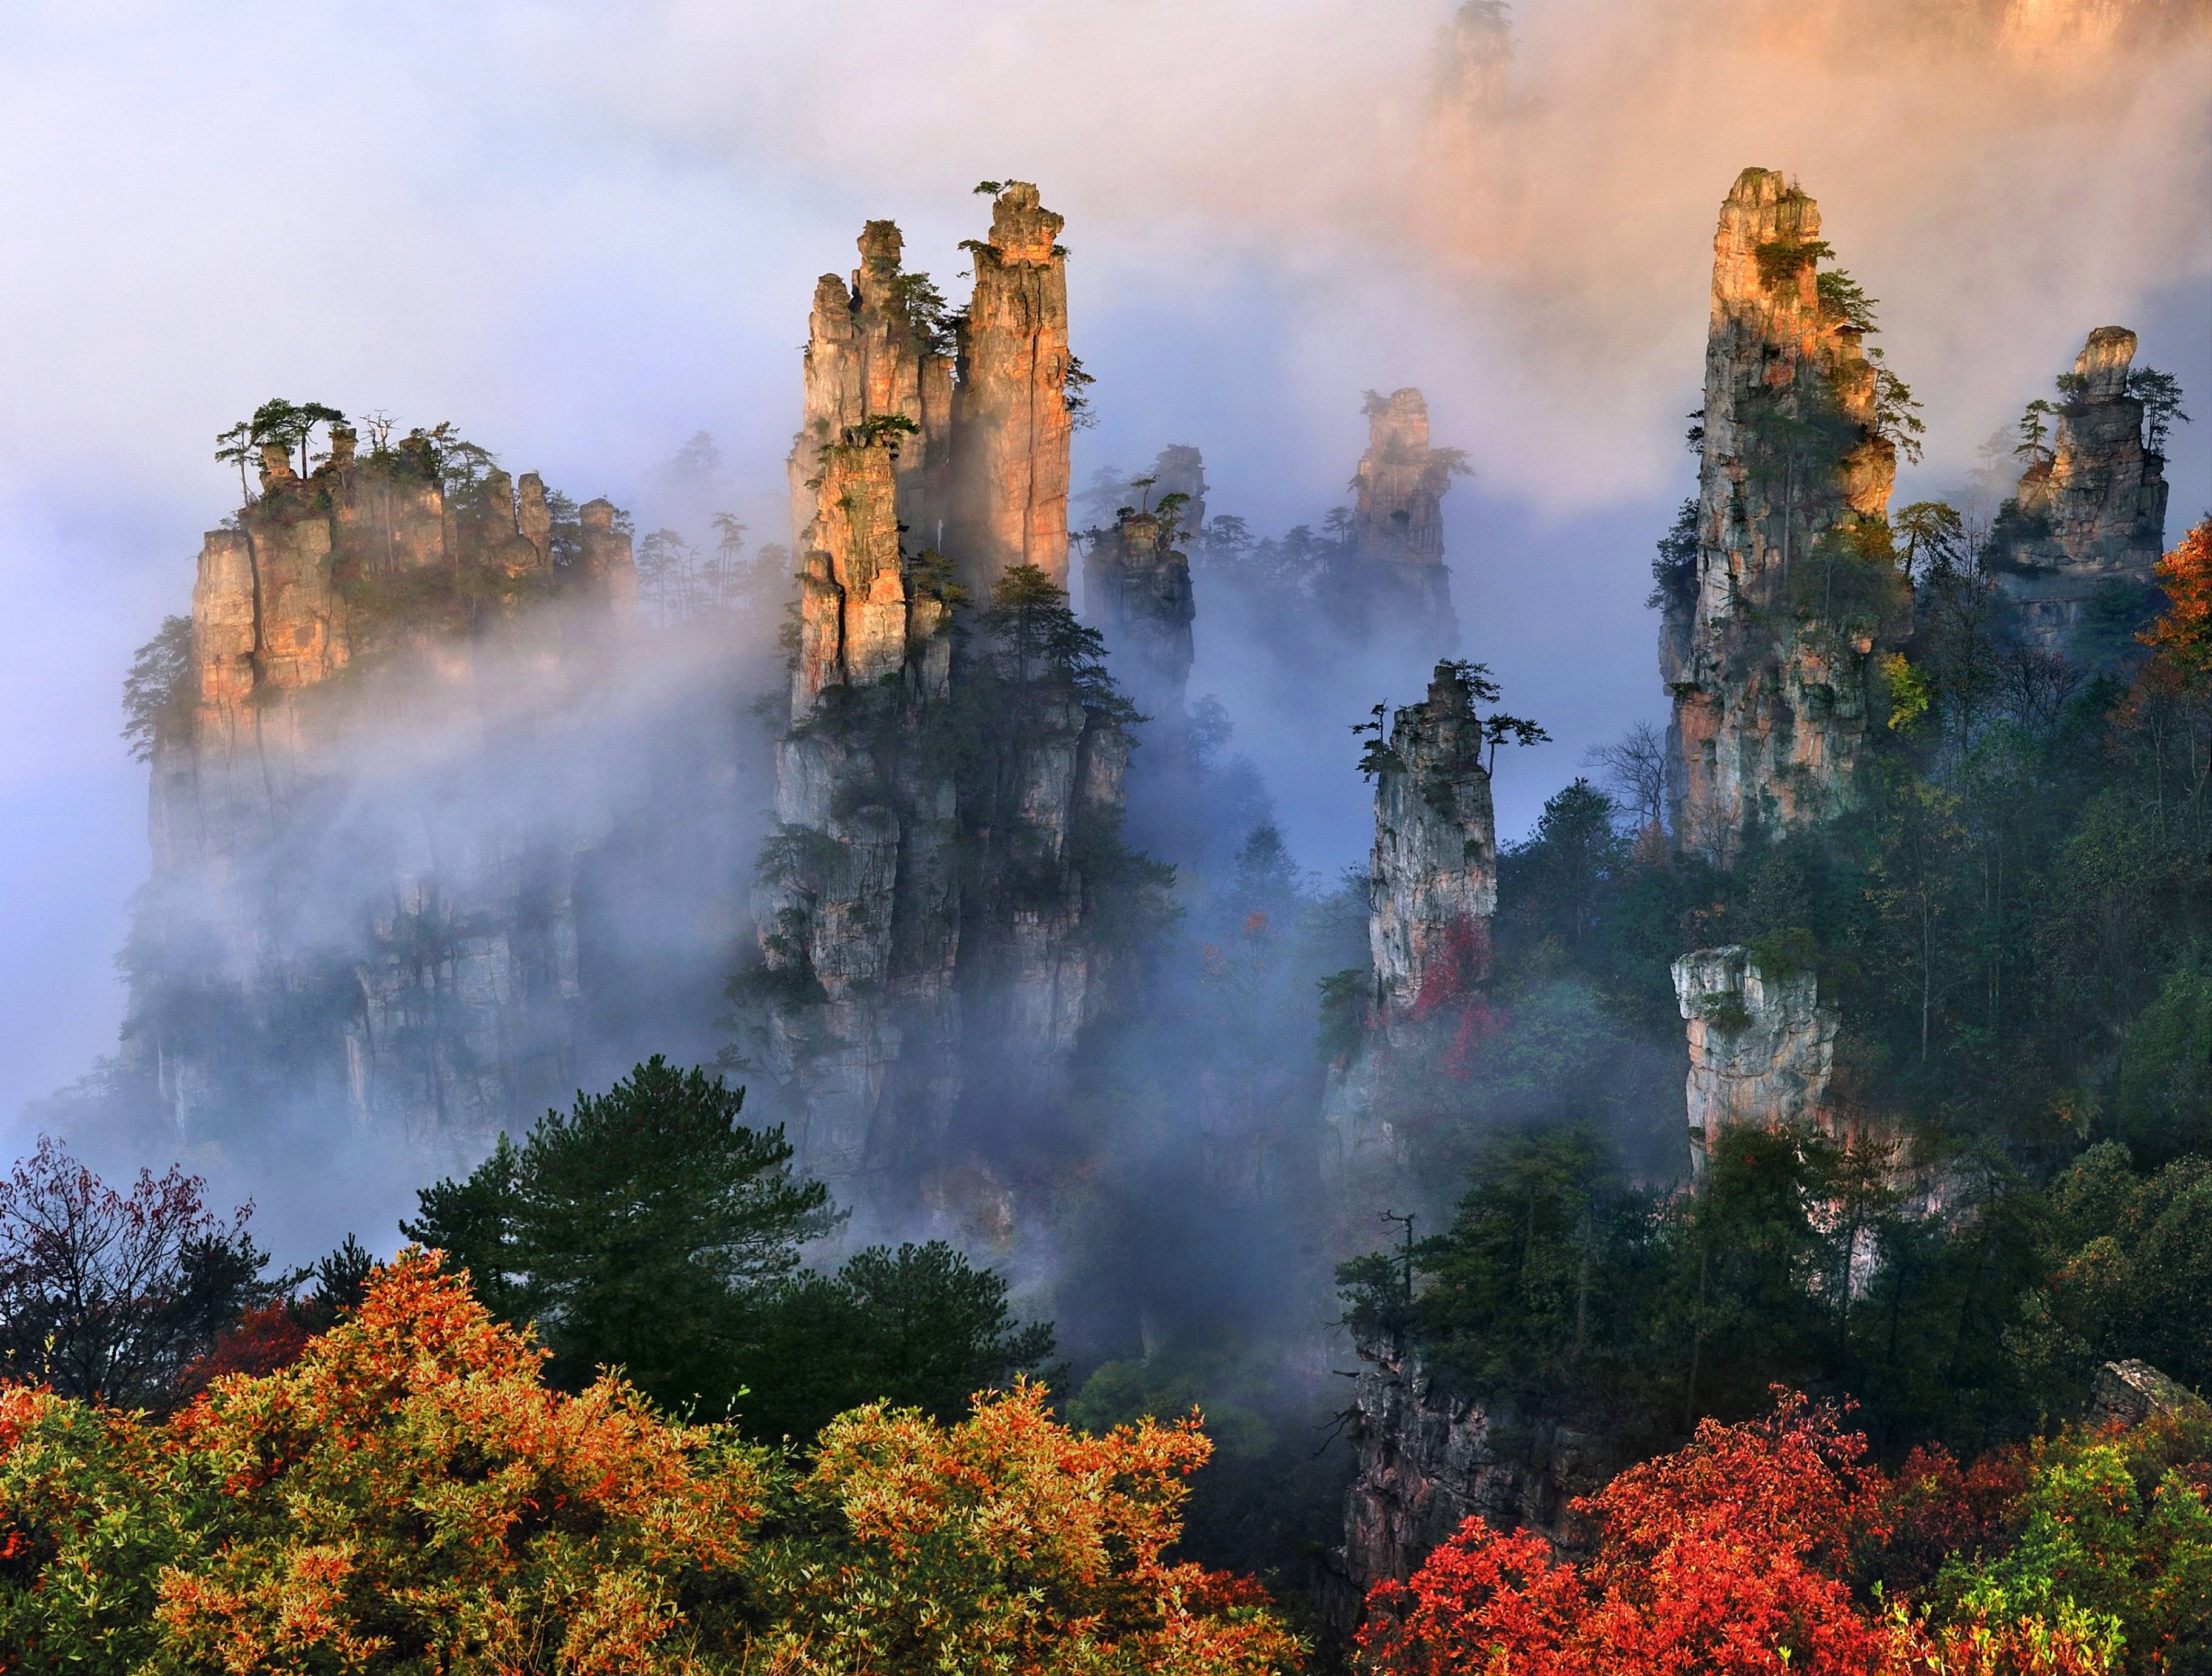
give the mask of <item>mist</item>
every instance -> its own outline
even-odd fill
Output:
[[[2107,320],[2136,326],[2147,361],[2212,388],[2205,35],[2189,9],[1860,5],[1696,0],[1662,9],[1535,0],[1474,34],[1439,3],[1261,4],[822,8],[787,17],[716,6],[387,8],[373,22],[334,9],[245,6],[214,25],[145,6],[32,9],[7,26],[0,70],[14,339],[0,437],[0,553],[20,626],[0,677],[13,726],[0,752],[0,809],[9,818],[0,1114],[69,1082],[114,1042],[125,902],[143,877],[144,777],[115,740],[115,690],[132,647],[186,599],[197,539],[235,500],[209,439],[272,392],[456,423],[520,469],[701,539],[708,511],[735,511],[761,543],[788,540],[781,463],[796,410],[796,350],[812,276],[846,269],[863,218],[898,218],[910,257],[957,295],[975,179],[1019,172],[1068,218],[1073,319],[1102,422],[1077,438],[1076,482],[1180,441],[1205,451],[1212,507],[1271,534],[1323,519],[1364,443],[1359,392],[1419,385],[1439,444],[1466,448],[1476,470],[1444,502],[1463,655],[1484,659],[1553,740],[1500,765],[1499,836],[1517,837],[1593,746],[1662,710],[1644,595],[1650,546],[1693,477],[1680,435],[1698,387],[1712,208],[1745,164],[1785,167],[1820,199],[1837,256],[1882,301],[1883,343],[1926,404],[1929,452],[1901,498],[1956,485],[1986,437]],[[1374,701],[1415,697],[1424,666],[1340,647],[1295,714],[1271,697],[1279,676],[1200,586],[1194,694],[1219,696],[1300,870],[1324,882],[1362,858],[1372,828],[1348,727]],[[2206,449],[2185,429],[2172,462],[2177,522],[2212,496]],[[753,780],[725,789],[729,854],[747,847],[769,794]],[[680,932],[690,950],[743,939],[742,912],[704,903]],[[703,428],[721,451],[712,489],[670,477],[676,450]],[[644,948],[672,920],[648,906],[625,914]],[[667,689],[622,695],[614,713],[649,717]],[[298,1245],[342,1231],[302,1212]],[[668,1051],[704,1058],[713,1043],[696,1031]]]

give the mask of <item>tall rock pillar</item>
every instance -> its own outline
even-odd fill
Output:
[[[953,531],[961,580],[979,601],[1009,568],[1033,564],[1060,587],[1067,583],[1067,517],[1072,424],[1066,389],[1070,367],[1064,252],[1055,242],[1064,219],[1042,207],[1034,185],[1010,181],[994,200],[990,240],[968,246],[974,264],[975,294],[959,334],[958,381],[954,398]]]
[[[805,551],[805,534],[819,504],[816,489],[824,448],[844,440],[874,419],[878,431],[905,439],[891,459],[898,493],[897,512],[918,549],[940,545],[951,445],[953,362],[937,341],[941,329],[927,276],[902,270],[902,237],[895,222],[868,222],[857,244],[861,260],[848,285],[833,273],[817,280],[803,363],[802,417],[787,462],[795,551]]]
[[[1116,670],[1139,707],[1154,715],[1181,716],[1194,657],[1194,599],[1188,558],[1173,546],[1176,524],[1144,511],[1122,514],[1111,531],[1099,532],[1085,558],[1085,611],[1104,635]]]
[[[1381,586],[1392,623],[1416,628],[1426,637],[1432,653],[1455,650],[1459,633],[1444,556],[1441,502],[1454,474],[1467,470],[1461,451],[1431,446],[1429,412],[1420,390],[1405,386],[1385,397],[1370,391],[1364,400],[1370,439],[1350,485],[1355,494],[1353,537],[1357,556],[1365,568],[1363,585]]]
[[[1751,824],[1780,830],[1816,823],[1841,809],[1869,738],[1870,681],[1877,642],[1898,626],[1884,521],[1895,474],[1895,449],[1878,427],[1879,370],[1862,347],[1863,319],[1814,271],[1825,254],[1817,203],[1772,170],[1746,169],[1723,203],[1717,234],[1705,391],[1696,567],[1671,597],[1661,648],[1662,673],[1674,696],[1679,829],[1688,841],[1721,854]]]
[[[1370,860],[1370,950],[1382,994],[1394,1011],[1413,1009],[1465,990],[1486,968],[1497,895],[1497,854],[1490,776],[1483,762],[1484,732],[1467,676],[1457,665],[1439,663],[1425,701],[1398,710],[1375,790],[1376,836]]]
[[[2093,604],[2112,595],[2120,609],[2117,638],[2125,647],[2154,581],[2153,569],[2163,554],[2168,495],[2162,458],[2145,431],[2145,404],[2130,388],[2137,335],[2124,327],[2103,326],[2092,332],[2065,380],[2051,428],[2050,452],[2033,459],[1991,531],[1991,568],[2009,607],[2012,629],[2029,644],[2083,661],[2096,661],[2111,648],[2093,644]]]

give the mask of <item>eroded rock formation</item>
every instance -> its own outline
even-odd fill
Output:
[[[1369,871],[1369,934],[1374,993],[1365,999],[1359,1038],[1330,1066],[1322,1095],[1322,1165],[1351,1239],[1363,1238],[1382,1198],[1420,1189],[1404,1172],[1418,1164],[1389,1115],[1386,1090],[1399,1069],[1431,1064],[1449,1051],[1487,975],[1497,894],[1497,852],[1489,773],[1485,763],[1483,725],[1468,667],[1446,661],[1437,665],[1426,699],[1395,713],[1388,740],[1370,744],[1367,763],[1375,774],[1375,836]]]
[[[1345,1630],[1358,1624],[1367,1592],[1382,1580],[1404,1580],[1469,1516],[1480,1516],[1501,1532],[1526,1529],[1545,1536],[1562,1552],[1571,1556],[1589,1539],[1571,1503],[1599,1490],[1625,1464],[1618,1442],[1595,1430],[1579,1430],[1548,1412],[1528,1411],[1506,1396],[1482,1402],[1454,1394],[1415,1354],[1390,1346],[1363,1344],[1346,1437],[1358,1465],[1346,1499],[1345,1539],[1327,1602],[1330,1619]]]
[[[1362,632],[1379,632],[1418,647],[1420,657],[1432,657],[1455,650],[1459,634],[1444,556],[1441,503],[1453,475],[1468,471],[1462,451],[1431,446],[1426,402],[1419,390],[1407,386],[1384,397],[1370,390],[1364,399],[1370,438],[1349,486],[1355,495],[1349,553],[1327,592],[1331,605]]]
[[[492,470],[450,490],[431,440],[419,436],[362,458],[341,428],[322,467],[301,480],[279,446],[264,450],[259,499],[204,539],[178,700],[152,741],[149,816],[155,873],[133,933],[128,1048],[147,1058],[179,1138],[276,1100],[303,1112],[337,1105],[363,1131],[399,1133],[419,1146],[465,1150],[561,1087],[568,1066],[569,1011],[577,997],[576,857],[604,835],[605,813],[580,789],[554,823],[523,830],[493,811],[480,779],[459,767],[489,735],[517,726],[550,670],[599,654],[635,602],[628,542],[605,502],[593,502],[566,531],[575,561],[558,563],[554,519],[542,480]],[[564,598],[569,610],[533,614],[532,607]]]
[[[1462,991],[1480,975],[1488,955],[1489,922],[1496,909],[1497,855],[1490,776],[1484,764],[1484,732],[1467,672],[1457,665],[1438,664],[1425,701],[1397,710],[1376,780],[1376,837],[1370,860],[1370,950],[1383,996],[1393,1009],[1412,1009],[1443,991]]]
[[[1839,1017],[1819,999],[1817,979],[1810,969],[1769,975],[1747,948],[1734,945],[1687,953],[1674,962],[1672,973],[1681,1017],[1686,1021],[1690,1065],[1686,1085],[1686,1108],[1692,1165],[1702,1175],[1728,1131],[1749,1127],[1832,1126],[1827,1101]]]
[[[1117,671],[1139,708],[1156,717],[1173,718],[1182,714],[1194,654],[1194,600],[1188,559],[1175,547],[1176,525],[1149,512],[1124,512],[1111,531],[1099,532],[1086,554],[1083,568],[1086,617],[1104,635]]]
[[[1034,186],[1012,182],[995,203],[992,244],[972,246],[977,288],[963,325],[949,441],[929,391],[937,374],[913,332],[867,301],[912,294],[890,224],[870,223],[854,290],[828,280],[819,288],[805,379],[810,417],[793,453],[793,480],[807,497],[790,730],[778,750],[777,831],[763,859],[755,898],[763,963],[749,981],[765,1061],[790,1096],[805,1168],[841,1184],[944,1165],[942,1143],[959,1103],[998,1090],[1019,1102],[1048,1102],[1079,1032],[1098,1014],[1110,953],[1089,930],[1097,910],[1098,860],[1115,853],[1129,744],[1121,716],[1051,625],[1063,622],[1068,446],[1066,316],[1059,217],[1040,208]],[[837,405],[821,395],[853,319],[878,334],[869,354],[896,375],[837,380]],[[974,608],[967,650],[955,657],[955,576]],[[919,542],[916,519],[943,529],[945,556]],[[1021,565],[1042,572],[1004,593],[995,586]],[[933,505],[943,484],[942,520],[908,510]],[[1171,570],[1180,556],[1155,554],[1154,570]]]
[[[2129,390],[2137,337],[2125,328],[2107,325],[2091,332],[2051,422],[2050,452],[2032,461],[1992,530],[1990,567],[2008,604],[2012,628],[2028,643],[2078,658],[2096,656],[2084,633],[2102,595],[2112,598],[2120,621],[2112,625],[2124,641],[2154,583],[2152,570],[2163,554],[2168,494],[2162,457],[2147,446],[2144,403]]]
[[[817,281],[803,364],[802,420],[788,461],[795,551],[806,551],[805,531],[816,515],[823,450],[874,419],[878,431],[904,440],[893,458],[898,519],[908,525],[918,549],[938,546],[945,514],[952,423],[953,360],[941,344],[943,328],[927,277],[902,270],[902,236],[894,222],[869,222],[858,241],[861,263],[848,283],[829,273]]]
[[[1696,562],[1668,591],[1661,643],[1662,677],[1674,696],[1677,829],[1686,841],[1721,854],[1753,823],[1776,831],[1820,822],[1844,806],[1869,738],[1872,667],[1899,612],[1880,529],[1895,477],[1895,447],[1880,430],[1881,372],[1863,347],[1862,314],[1814,271],[1826,250],[1817,203],[1772,170],[1746,169],[1723,203],[1717,231],[1705,376]]]
[[[980,599],[1008,568],[1032,564],[1060,587],[1066,586],[1071,422],[1067,388],[1070,367],[1064,252],[1056,242],[1064,219],[1041,206],[1035,185],[1011,181],[994,198],[990,240],[968,243],[975,281],[974,295],[958,331],[957,382],[954,393],[953,519],[947,550],[957,555],[959,580]]]

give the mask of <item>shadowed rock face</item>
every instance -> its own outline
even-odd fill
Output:
[[[1701,1175],[1728,1131],[1747,1127],[1770,1129],[1825,1124],[1838,1015],[1819,1001],[1817,980],[1810,970],[1769,977],[1746,948],[1734,945],[1685,954],[1671,968],[1680,1009],[1687,1024],[1690,1065],[1686,1099],[1692,1163]]]
[[[1674,694],[1678,829],[1688,841],[1721,854],[1754,821],[1774,831],[1815,823],[1844,806],[1868,738],[1871,671],[1879,643],[1898,626],[1881,610],[1844,610],[1814,583],[1836,568],[1834,543],[1863,520],[1885,517],[1895,473],[1895,448],[1875,431],[1877,376],[1849,319],[1821,300],[1815,276],[1819,206],[1771,170],[1747,169],[1723,205],[1717,233],[1705,380],[1695,573],[1669,592],[1661,641],[1662,676]]]
[[[562,1084],[571,1044],[568,1009],[580,996],[574,894],[577,858],[604,835],[604,814],[582,799],[553,828],[523,831],[472,805],[465,772],[442,808],[410,765],[461,762],[514,703],[517,671],[548,679],[586,653],[584,624],[627,620],[635,604],[629,541],[604,501],[580,509],[574,563],[556,569],[551,513],[542,480],[494,471],[451,500],[428,452],[403,445],[362,458],[341,428],[325,465],[303,481],[275,448],[264,459],[261,499],[204,540],[193,596],[185,703],[153,743],[149,805],[155,873],[133,940],[151,954],[134,981],[126,1046],[149,1058],[179,1137],[193,1140],[220,1102],[243,1099],[241,1075],[291,1078],[278,1096],[304,1109],[325,1102],[350,1108],[356,1123],[434,1149],[469,1148]],[[390,770],[408,793],[362,811],[367,775]],[[528,608],[561,598],[570,613],[537,620]],[[336,877],[355,898],[310,901]]]
[[[969,246],[975,288],[959,334],[958,383],[955,389],[952,539],[962,582],[980,599],[1006,569],[1034,564],[1059,586],[1067,583],[1067,517],[1072,424],[1066,398],[1069,351],[1064,254],[1055,242],[1064,219],[1041,206],[1035,185],[1012,181],[995,198],[990,240]]]
[[[1346,1495],[1345,1539],[1326,1604],[1330,1621],[1346,1631],[1359,1623],[1367,1592],[1385,1580],[1403,1581],[1469,1516],[1479,1516],[1498,1531],[1525,1529],[1545,1536],[1560,1553],[1571,1556],[1586,1547],[1592,1532],[1571,1507],[1576,1498],[1595,1493],[1627,1460],[1623,1445],[1596,1430],[1577,1430],[1553,1413],[1530,1412],[1507,1396],[1480,1402],[1456,1394],[1413,1354],[1389,1345],[1362,1344],[1346,1439],[1358,1466]]]
[[[1194,656],[1194,600],[1188,558],[1172,546],[1172,533],[1156,515],[1140,512],[1120,517],[1112,531],[1100,532],[1085,557],[1084,569],[1085,615],[1104,634],[1117,672],[1140,710],[1170,718],[1182,714]]]
[[[2153,568],[2162,556],[2168,495],[2161,457],[2146,447],[2144,404],[2129,392],[2129,376],[2138,343],[2135,332],[2109,325],[2093,331],[2074,366],[2074,386],[2051,420],[2051,456],[2032,462],[1992,531],[1991,565],[2009,608],[2010,627],[2025,642],[2078,659],[2097,660],[2100,649],[2087,643],[2100,595],[2111,598],[2122,617],[2136,616],[2154,584]]]

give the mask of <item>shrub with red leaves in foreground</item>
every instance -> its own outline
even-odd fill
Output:
[[[1598,1524],[1597,1546],[1586,1564],[1557,1562],[1540,1538],[1504,1534],[1471,1520],[1407,1582],[1375,1588],[1358,1646],[1366,1667],[1392,1676],[1846,1676],[2028,1673],[2083,1676],[2121,1669],[2191,1668],[2169,1655],[2206,1627],[2205,1619],[2126,1658],[2122,1611],[2005,1572],[2034,1524],[2039,1482],[2064,1478],[2068,1443],[2029,1459],[2025,1472],[1966,1473],[1927,1456],[1897,1485],[1866,1461],[1864,1439],[1840,1430],[1832,1409],[1786,1394],[1766,1419],[1731,1426],[1707,1420],[1687,1448],[1629,1471],[1583,1506]],[[1890,1557],[1933,1574],[1912,1600],[1867,1583]],[[2148,1568],[2170,1580],[2193,1573],[2197,1561],[2170,1552]],[[1923,1552],[1930,1539],[1965,1545],[1949,1549],[1938,1558]],[[2147,1536],[2158,1521],[2147,1517],[2130,1528]]]

